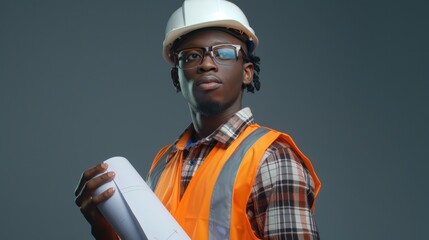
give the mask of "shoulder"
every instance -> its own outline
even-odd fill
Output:
[[[255,184],[265,188],[277,185],[295,186],[296,185],[303,187],[311,191],[314,189],[314,183],[312,178],[303,161],[288,142],[283,138],[279,137],[267,148],[260,161]]]
[[[295,152],[296,146],[290,139],[280,136],[274,140],[265,151],[260,161],[259,166],[248,202],[247,208],[252,224],[260,230],[262,236],[268,237],[273,236],[277,237],[286,235],[292,237],[301,236],[307,239],[307,235],[312,233],[317,234],[310,210],[314,202],[314,182],[299,152]],[[289,220],[288,225],[283,224],[285,216]]]

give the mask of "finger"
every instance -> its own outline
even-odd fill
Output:
[[[75,199],[75,202],[77,206],[81,206],[83,202],[92,197],[93,193],[97,188],[106,183],[110,181],[115,177],[115,173],[113,172],[108,172],[103,174],[102,174],[87,181],[81,191]]]
[[[91,179],[98,174],[99,174],[107,170],[108,166],[107,163],[103,163],[105,162],[101,163],[92,168],[90,168],[83,172],[81,176],[80,180],[75,190],[75,196],[78,196],[82,190],[87,181]]]
[[[110,188],[98,195],[93,197],[92,200],[93,204],[97,205],[102,202],[106,201],[108,199],[112,196],[113,196],[114,192],[115,192],[115,188],[111,187],[113,188]]]
[[[90,180],[88,180],[86,186],[87,192],[92,192],[102,185],[113,180],[115,176],[115,172],[111,171],[105,173],[93,178]]]
[[[110,188],[105,191],[99,195],[95,197],[90,197],[83,201],[80,207],[81,212],[90,223],[101,215],[98,208],[96,206],[100,203],[105,201],[109,198],[114,194],[115,190],[114,188]]]

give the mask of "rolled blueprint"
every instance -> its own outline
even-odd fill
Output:
[[[108,164],[108,171],[115,171],[115,177],[112,181],[101,186],[95,191],[94,195],[98,195],[112,186],[116,190],[113,196],[104,202],[99,204],[98,207],[102,214],[113,227],[122,240],[190,240],[185,232],[134,168],[127,159],[120,157],[113,157],[103,162]]]

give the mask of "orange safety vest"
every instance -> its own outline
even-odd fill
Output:
[[[180,183],[182,167],[182,159],[183,151],[190,137],[190,133],[186,132],[179,140],[175,146],[169,145],[160,150],[155,159],[149,172],[148,183],[158,197],[192,239],[258,239],[254,234],[247,217],[246,208],[253,184],[263,155],[268,148],[277,138],[287,142],[295,152],[302,160],[304,165],[309,171],[315,183],[314,195],[316,200],[321,185],[309,159],[300,151],[290,136],[256,124],[252,124],[245,128],[236,140],[227,149],[221,142],[215,145],[192,178],[180,199]],[[168,154],[173,154],[167,163],[166,158]],[[314,211],[314,201],[310,211]]]

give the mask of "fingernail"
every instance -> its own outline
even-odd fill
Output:
[[[103,162],[101,165],[101,166],[103,169],[107,169],[108,165],[108,164]]]
[[[114,192],[115,190],[115,188],[111,187],[113,188],[108,189],[108,193],[110,194]]]
[[[116,174],[112,171],[110,172],[108,172],[108,176],[110,177],[114,177],[115,175]]]

